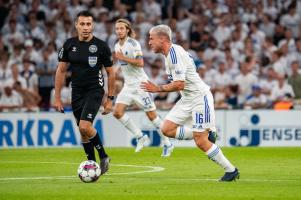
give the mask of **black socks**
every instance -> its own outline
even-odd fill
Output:
[[[105,151],[101,140],[99,135],[98,134],[97,132],[96,135],[92,138],[90,138],[90,143],[92,143],[91,147],[92,145],[97,149],[99,156],[100,160],[104,158],[108,157],[108,156]]]
[[[83,142],[82,144],[88,160],[92,160],[96,161],[94,149],[94,144],[93,146],[92,142],[88,141],[90,142]]]

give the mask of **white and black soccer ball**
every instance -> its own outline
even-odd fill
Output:
[[[78,175],[81,180],[82,181],[86,183],[94,182],[97,181],[101,174],[101,170],[100,167],[95,161],[91,160],[86,160],[88,161],[83,161],[79,166],[78,171]]]

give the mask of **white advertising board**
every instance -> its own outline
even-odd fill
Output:
[[[270,111],[216,111],[216,125],[219,136],[217,144],[221,146],[301,146],[301,111]],[[80,135],[72,113],[63,114],[42,112],[43,113],[0,113],[0,148],[19,147],[62,147],[81,146]],[[95,118],[94,125],[102,139],[105,146],[110,147],[128,147],[135,146],[136,142],[134,138],[111,114],[107,116],[99,115]],[[136,124],[142,130],[144,134],[148,134],[150,138],[149,146],[159,146],[161,142],[158,132],[147,118],[144,112],[140,111],[127,112]],[[185,141],[171,140],[177,146],[195,146],[194,141]],[[159,115],[164,118],[168,111],[158,111]]]
[[[264,110],[260,111],[226,111],[226,139],[227,141],[226,146],[301,146],[301,111],[277,111]]]

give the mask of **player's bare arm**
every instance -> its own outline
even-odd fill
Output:
[[[130,58],[125,56],[121,50],[116,52],[115,53],[115,57],[120,60],[131,64],[137,67],[142,67],[144,66],[144,62],[143,58]]]
[[[63,106],[61,99],[61,90],[64,84],[66,73],[67,73],[68,63],[64,62],[59,62],[56,72],[55,79],[55,106],[58,111],[62,112],[64,111]]]
[[[115,73],[113,67],[106,67],[105,69],[108,76],[108,96],[114,96],[115,88]],[[111,112],[112,110],[113,104],[113,100],[108,98],[107,99],[104,103],[104,110],[102,114],[105,115]]]
[[[149,81],[147,82],[142,82],[140,86],[144,91],[153,93],[160,92],[170,92],[183,90],[185,86],[185,82],[183,81],[174,81],[168,84],[164,85],[157,85]]]

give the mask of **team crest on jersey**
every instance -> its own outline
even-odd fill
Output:
[[[92,54],[93,53],[97,52],[97,46],[95,45],[91,45],[89,46],[89,50]]]
[[[90,66],[90,67],[94,67],[97,63],[97,57],[95,56],[89,56],[88,58],[88,62]]]

